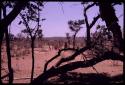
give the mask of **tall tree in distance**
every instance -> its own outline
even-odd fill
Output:
[[[68,23],[70,30],[74,32],[73,39],[73,48],[75,48],[76,44],[76,36],[77,34],[80,30],[82,28],[81,25],[84,24],[84,20],[73,21],[71,20],[69,21],[68,22]]]
[[[39,29],[37,32],[37,38],[40,40],[42,40],[43,36],[42,29]]]
[[[70,38],[70,34],[68,33],[66,33],[66,36],[67,42],[66,42],[64,47],[69,47],[71,42]]]

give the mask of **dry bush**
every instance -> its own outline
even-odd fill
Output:
[[[11,53],[12,57],[18,57],[23,56],[27,54],[30,54],[30,44],[28,42],[30,41],[21,40],[23,41],[13,40],[15,41],[11,43]]]

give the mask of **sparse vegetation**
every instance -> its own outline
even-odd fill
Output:
[[[83,6],[83,15],[84,19],[78,20],[69,20],[67,24],[72,32],[73,32],[73,36],[70,35],[70,32],[67,32],[65,37],[44,37],[43,32],[42,26],[40,22],[47,19],[40,19],[40,11],[42,11],[44,5],[42,1],[29,1],[1,1],[2,9],[3,13],[3,17],[0,22],[1,26],[0,33],[0,56],[1,66],[0,64],[1,69],[0,73],[2,74],[1,77],[0,84],[7,83],[11,84],[16,83],[22,82],[21,83],[25,82],[33,84],[39,83],[42,84],[88,84],[95,83],[93,84],[100,83],[110,84],[119,83],[123,83],[122,77],[123,75],[123,60],[124,56],[123,49],[123,40],[121,28],[118,22],[118,18],[115,13],[114,6],[122,3],[90,2],[82,2],[80,6]],[[8,31],[8,27],[11,23],[19,14],[21,18],[18,24],[19,25],[23,24],[27,29],[22,29],[22,31],[15,36],[14,34]],[[89,21],[87,12],[94,6],[99,7],[99,13]],[[81,28],[86,29],[86,37],[77,37],[78,32],[81,31]],[[6,16],[6,6],[12,8],[12,11]],[[96,22],[101,18],[105,23],[105,25],[100,24],[96,25]],[[95,32],[91,33],[91,31],[95,26]],[[85,28],[81,27],[85,24]],[[33,22],[34,26],[30,23]],[[107,13],[107,9],[109,10]]]

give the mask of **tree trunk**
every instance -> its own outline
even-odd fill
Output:
[[[73,37],[73,46],[74,50],[76,46],[76,33],[77,35],[78,31],[76,31]]]
[[[1,26],[0,31],[0,62],[1,60],[1,48],[4,35],[5,31],[6,28],[7,30],[8,25],[13,21],[22,9],[24,7],[25,7],[28,1],[23,2],[25,1],[18,1],[14,8],[11,12],[10,14],[9,12],[9,15],[3,19],[0,19],[0,28]],[[2,81],[0,78],[0,83],[2,83]],[[1,63],[0,66],[1,68]],[[1,75],[1,70],[0,73]],[[0,18],[1,18],[1,17],[0,16]]]
[[[75,48],[75,42],[76,38],[75,40],[76,36],[76,32],[73,36],[73,48]]]
[[[70,45],[70,36],[68,39],[68,48]]]
[[[2,65],[1,53],[2,50],[1,49],[2,43],[0,46],[0,60],[1,64],[0,62],[0,68],[2,68],[1,63]],[[2,81],[2,77],[0,75],[0,84],[2,85],[3,84]],[[1,71],[0,69],[0,73],[1,75]]]
[[[123,43],[122,38],[122,34],[119,24],[117,23],[118,19],[116,16],[114,8],[111,6],[111,3],[105,3],[107,2],[103,3],[99,3],[99,8],[102,20],[104,20],[109,31],[110,30],[113,34],[114,40],[114,44],[115,46],[121,48],[119,49],[123,50]],[[108,9],[108,13],[107,11]]]
[[[9,75],[9,84],[12,84],[13,82],[13,70],[11,64],[11,59],[10,46],[10,41],[8,32],[8,28],[5,29],[6,43],[6,48],[8,61],[8,65]],[[3,11],[3,16],[6,17],[6,8],[4,8]]]
[[[31,39],[31,43],[32,55],[32,64],[31,77],[31,81],[32,83],[34,72],[34,62],[35,64],[34,55],[34,44],[35,38],[33,36]]]
[[[90,44],[90,28],[87,28],[87,46],[91,45]]]
[[[0,62],[2,62],[1,55],[1,50],[2,42],[1,40],[0,47]],[[1,75],[0,76],[0,84],[2,85],[3,84],[2,81]],[[1,65],[3,63],[0,63],[0,68],[2,68]],[[3,16],[0,16],[0,21],[2,17]],[[0,69],[0,74],[1,74],[1,70]]]
[[[13,76],[14,78],[13,74],[13,70],[11,64],[11,59],[10,46],[10,42],[8,33],[8,29],[7,28],[5,33],[6,37],[6,47],[8,60],[8,64],[9,76],[9,84],[12,84],[13,82]]]
[[[1,44],[0,46],[0,62],[1,60]],[[2,85],[2,79],[0,74],[0,84]],[[3,68],[1,66],[1,62],[0,64],[0,68]],[[0,73],[1,75],[1,71],[0,69]]]

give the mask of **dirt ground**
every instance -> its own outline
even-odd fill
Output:
[[[14,70],[14,83],[28,83],[30,82],[31,72],[31,63],[32,61],[31,54],[32,53],[21,56],[16,57],[12,57],[12,66]],[[42,72],[43,74],[43,69],[45,62],[57,54],[57,50],[47,50],[49,49],[44,50],[41,48],[35,48],[35,65],[34,78],[35,78],[41,74]],[[110,76],[114,76],[119,74],[123,74],[123,63],[119,61],[106,60],[104,61],[99,63],[93,66],[96,68],[96,69],[98,73],[105,73],[109,75]],[[85,73],[96,73],[96,72],[92,67],[89,67],[85,68],[80,68],[72,71],[70,72]],[[7,60],[6,56],[1,57],[3,58],[2,67],[2,76],[6,74],[7,74]],[[50,63],[48,68],[49,68],[54,65],[55,65],[55,63],[60,59],[58,58],[55,60],[51,63]],[[80,57],[82,56],[77,56],[74,61],[79,61],[84,60]],[[2,80],[5,82],[3,83],[9,82],[7,81],[8,79],[6,78]],[[6,52],[2,52],[3,56],[5,53]],[[18,51],[20,51],[19,49]]]

